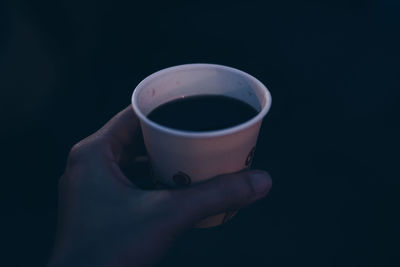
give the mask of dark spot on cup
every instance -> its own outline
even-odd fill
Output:
[[[186,186],[190,185],[191,184],[191,180],[190,176],[186,174],[183,172],[179,172],[174,175],[173,176],[173,180],[177,185]]]
[[[248,167],[251,165],[254,155],[255,151],[255,147],[253,147],[251,151],[249,153],[247,157],[245,162],[245,166]]]

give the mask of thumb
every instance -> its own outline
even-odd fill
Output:
[[[186,189],[178,190],[174,191],[174,208],[178,213],[180,218],[184,224],[192,224],[206,217],[218,214],[230,210],[235,210],[254,202],[267,195],[272,185],[272,181],[268,173],[260,170],[252,170],[231,174],[218,176],[205,182]]]

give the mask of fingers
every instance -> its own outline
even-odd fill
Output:
[[[221,213],[228,210],[235,210],[254,202],[259,199],[267,195],[272,185],[272,180],[267,172],[256,170],[243,172],[221,176],[217,177],[206,182],[186,189],[174,191],[173,202],[174,208],[179,215],[181,221],[185,224],[191,225],[203,218]]]
[[[142,157],[137,157],[132,160],[131,163],[123,168],[121,168],[125,176],[135,185],[139,188],[146,190],[154,190],[155,188],[155,182],[153,177],[152,177],[150,164],[148,158],[144,156],[140,156]]]
[[[126,185],[133,186],[132,182],[127,178],[122,169],[127,169],[134,164],[133,158],[145,150],[141,134],[139,121],[130,105],[117,114],[100,129],[88,137],[82,140],[73,146],[68,157],[66,170],[77,170],[81,173],[83,169],[91,169],[93,173],[99,173],[92,176],[96,178],[97,182],[101,180],[100,177],[113,177]],[[102,179],[105,181],[110,179]]]
[[[130,105],[116,115],[109,121],[97,132],[101,137],[101,139],[107,143],[110,147],[112,151],[113,156],[116,162],[120,163],[124,161],[129,157],[130,158],[137,154],[139,150],[142,150],[142,140],[139,121],[136,115],[133,110],[131,105]]]

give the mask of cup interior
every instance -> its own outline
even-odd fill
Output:
[[[239,71],[226,67],[225,68],[217,66],[205,64],[192,64],[185,67],[178,67],[166,69],[156,73],[150,76],[141,83],[136,89],[138,101],[138,107],[143,114],[147,116],[155,108],[164,103],[180,98],[199,95],[221,95],[235,98],[246,102],[259,111],[265,106],[267,99],[264,91],[254,79],[256,79]]]
[[[140,119],[154,126],[152,122],[147,119],[147,115],[153,110],[164,103],[177,99],[191,96],[204,95],[220,95],[234,98],[242,101],[250,105],[258,111],[258,120],[265,116],[271,104],[271,97],[269,91],[262,83],[252,76],[242,71],[226,66],[211,64],[186,64],[161,70],[149,76],[140,83],[134,91],[132,98],[133,107]]]

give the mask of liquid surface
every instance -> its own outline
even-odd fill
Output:
[[[165,103],[161,105],[149,113],[148,118],[153,121],[164,126],[180,130],[193,131],[209,131],[225,129],[245,122],[256,116],[258,112],[253,107],[242,101],[230,97],[214,95],[205,95],[201,96],[195,96],[182,98]]]

